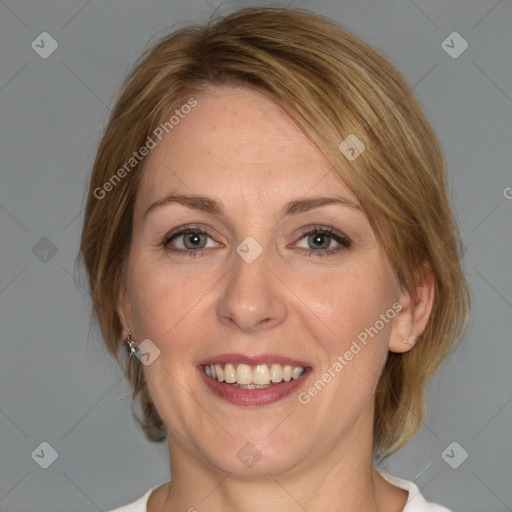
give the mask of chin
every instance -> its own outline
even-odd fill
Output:
[[[270,474],[274,476],[285,473],[297,467],[303,457],[304,445],[287,444],[283,435],[270,440],[266,431],[257,438],[250,438],[246,436],[234,437],[221,453],[217,452],[204,455],[212,465],[222,472],[229,473],[231,477],[247,479],[268,478]]]

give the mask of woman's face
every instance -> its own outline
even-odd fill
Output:
[[[358,203],[323,156],[277,107],[255,92],[224,87],[198,95],[196,105],[151,152],[137,196],[126,294],[119,307],[138,343],[149,338],[149,363],[144,369],[151,396],[168,429],[171,450],[195,456],[197,461],[236,474],[276,473],[304,468],[322,459],[371,450],[374,391],[393,336],[406,336],[410,333],[397,333],[397,306],[402,296],[391,266]],[[236,378],[241,382],[277,382],[250,390],[225,381]],[[218,364],[225,382],[213,378],[206,363]]]

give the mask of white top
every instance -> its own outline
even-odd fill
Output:
[[[450,510],[440,505],[428,502],[424,499],[416,485],[412,482],[380,472],[379,472],[386,480],[397,487],[408,491],[409,495],[405,507],[402,512],[451,512]],[[119,508],[114,509],[108,512],[147,512],[146,506],[151,492],[163,484],[159,484],[149,490],[141,497],[135,501]]]

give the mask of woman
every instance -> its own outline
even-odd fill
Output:
[[[385,457],[405,444],[418,431],[423,415],[423,394],[427,381],[463,337],[469,306],[467,285],[459,264],[457,231],[447,197],[445,172],[441,148],[424,114],[398,71],[372,48],[326,19],[302,11],[271,8],[242,9],[207,26],[190,27],[169,35],[146,53],[127,79],[100,144],[90,183],[80,253],[88,273],[94,307],[108,351],[120,362],[133,386],[132,400],[139,396],[144,417],[139,422],[149,440],[168,441],[172,480],[152,489],[135,502],[115,511],[236,510],[319,510],[399,512],[447,511],[423,498],[414,484],[376,471],[372,457]],[[125,363],[119,352],[124,344],[131,355]]]

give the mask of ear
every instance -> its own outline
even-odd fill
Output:
[[[435,275],[433,270],[430,265],[425,268],[415,289],[411,292],[404,290],[400,290],[398,302],[401,304],[402,308],[394,318],[389,345],[389,350],[398,353],[402,353],[407,352],[412,349],[425,329],[431,314],[434,300],[435,288]]]

